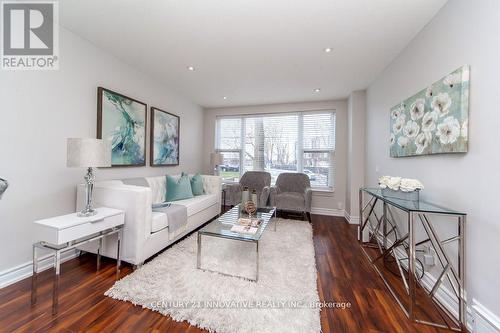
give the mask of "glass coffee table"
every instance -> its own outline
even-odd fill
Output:
[[[259,241],[267,227],[273,217],[276,217],[276,208],[274,207],[258,208],[256,213],[252,214],[252,218],[260,218],[262,221],[257,230],[254,234],[242,233],[231,231],[231,228],[237,224],[239,218],[248,218],[248,214],[244,213],[240,210],[240,205],[237,205],[212,222],[207,225],[198,231],[197,244],[197,268],[202,270],[211,271],[211,270],[201,268],[201,255],[202,245],[201,241],[202,236],[209,236],[245,242],[252,242],[256,244],[256,275],[255,279],[250,279],[246,277],[218,272],[219,274],[245,278],[254,281],[258,281],[259,271]],[[276,218],[274,221],[274,231],[276,231]]]

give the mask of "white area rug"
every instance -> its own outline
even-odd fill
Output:
[[[317,276],[311,227],[308,222],[278,219],[277,232],[272,224],[268,226],[259,244],[259,282],[252,282],[244,279],[196,269],[196,233],[175,245],[135,272],[117,282],[105,295],[118,299],[131,302],[172,317],[176,321],[186,321],[195,326],[219,333],[270,332],[285,332],[316,333],[321,331],[319,309],[316,305],[319,301],[316,280]],[[255,244],[202,236],[202,268],[221,270],[227,273],[255,277]]]

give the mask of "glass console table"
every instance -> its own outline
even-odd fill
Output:
[[[358,229],[358,239],[364,253],[402,309],[411,321],[458,331],[465,331],[466,323],[465,266],[465,230],[466,214],[419,200],[414,201],[388,197],[380,188],[361,188],[359,192],[360,218]],[[426,259],[430,260],[430,265],[424,265]]]

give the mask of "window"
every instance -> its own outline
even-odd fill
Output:
[[[240,176],[246,171],[257,170],[264,170],[270,172],[273,184],[281,172],[302,172],[308,175],[313,187],[333,187],[334,156],[335,144],[335,113],[331,111],[323,111],[319,112],[304,112],[232,117],[217,117],[216,138],[216,150],[223,154],[223,163],[220,167],[220,173],[224,180],[233,181],[238,181]]]
[[[241,147],[242,137],[241,139],[242,119],[240,118],[230,118],[223,121],[218,121],[217,126],[217,150],[223,153],[223,164],[219,167],[223,179],[228,180],[237,181],[240,176],[240,167]]]

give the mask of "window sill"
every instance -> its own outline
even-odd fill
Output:
[[[226,180],[222,180],[222,185],[226,185],[239,184],[239,182],[237,181]]]
[[[314,188],[314,187],[310,189],[312,189],[313,195],[324,196],[330,196],[334,194],[335,190],[336,189],[328,187],[320,188]]]

